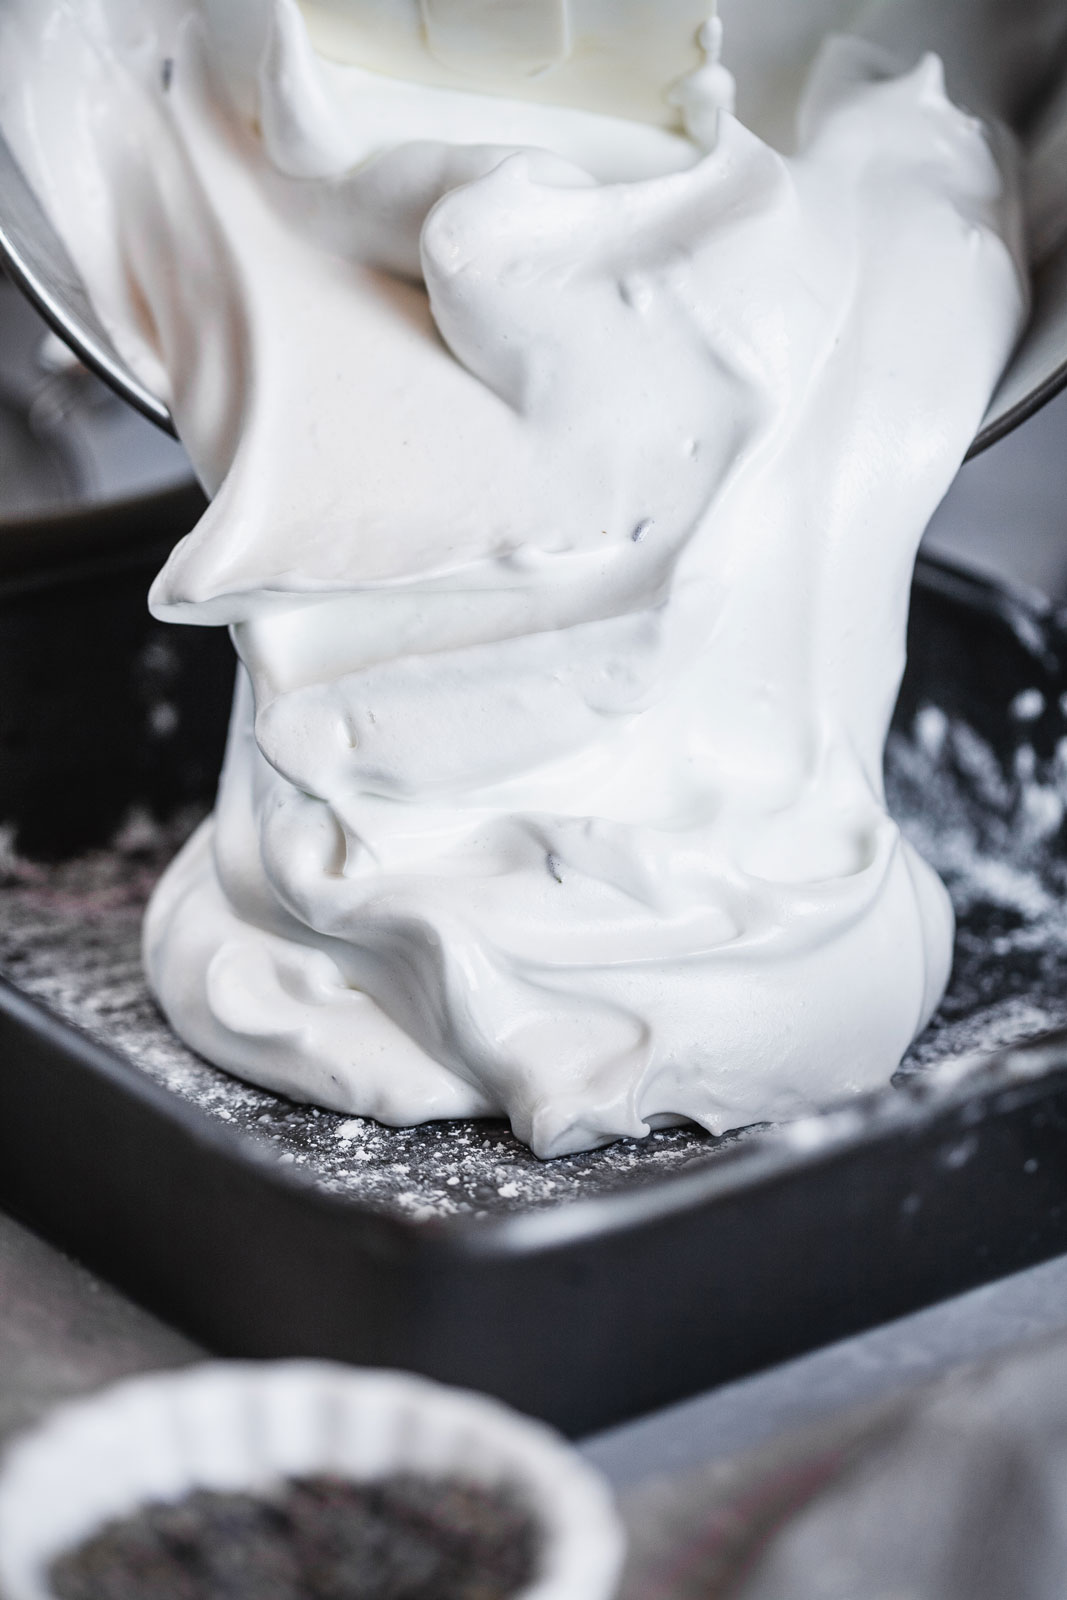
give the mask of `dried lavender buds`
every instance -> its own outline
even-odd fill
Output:
[[[433,1479],[406,1473],[364,1485],[326,1476],[286,1481],[271,1495],[196,1491],[174,1505],[154,1504],[113,1523],[53,1563],[49,1580],[57,1600],[212,1600],[514,1600],[536,1578],[540,1537],[532,1516],[512,1491],[484,1488],[456,1479]]]

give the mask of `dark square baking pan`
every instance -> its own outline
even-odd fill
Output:
[[[884,1095],[787,1129],[755,1128],[721,1140],[687,1128],[556,1163],[538,1163],[497,1123],[394,1130],[297,1106],[219,1074],[173,1041],[144,991],[137,960],[137,919],[150,883],[174,843],[212,801],[234,668],[222,631],[160,627],[145,612],[147,584],[188,505],[144,503],[72,561],[69,539],[38,566],[31,547],[7,553],[0,614],[0,1204],[217,1352],[255,1356],[310,1354],[409,1368],[492,1392],[576,1435],[743,1374],[1067,1249],[1067,1034],[1067,828],[1067,626],[1039,606],[927,561],[914,585],[910,662],[886,764],[894,812],[950,883],[959,916],[956,977],[940,1013]]]

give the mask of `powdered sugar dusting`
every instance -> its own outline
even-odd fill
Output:
[[[1067,809],[1067,737],[1052,735],[1051,754],[1041,754],[1030,736],[1035,719],[1067,715],[1063,704],[1050,711],[1043,693],[1035,687],[1015,694],[1007,709],[1019,742],[1004,756],[966,722],[928,704],[919,708],[909,729],[894,731],[887,752],[887,783],[893,812],[910,838],[948,885],[959,918],[953,979],[939,1013],[904,1061],[903,1073],[959,1057],[995,1051],[1067,1024],[1067,859],[1064,852],[1064,820]],[[1050,745],[1047,726],[1042,731],[1046,748]]]

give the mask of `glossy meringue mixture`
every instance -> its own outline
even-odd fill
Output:
[[[652,64],[637,32],[626,71],[679,76],[669,101],[634,86],[631,118],[604,100],[605,64],[573,71],[561,105],[542,86],[572,48],[568,31],[522,35],[523,98],[479,81],[477,41],[461,29],[420,82],[369,70],[337,36],[339,3],[300,11],[293,0],[12,0],[0,21],[0,115],[125,355],[166,396],[213,505],[156,579],[151,608],[173,622],[229,624],[242,664],[217,809],[163,877],[145,923],[145,960],[152,987],[178,1034],[217,1064],[292,1097],[395,1124],[502,1113],[540,1156],[562,1155],[686,1117],[713,1131],[797,1115],[885,1083],[941,998],[954,932],[947,894],[885,812],[881,753],[902,669],[910,572],[920,537],[971,441],[1027,309],[1013,195],[980,125],[948,102],[936,57],[897,77],[868,45],[836,38],[823,51],[802,105],[797,153],[786,159],[734,118],[714,25],[694,51],[702,6],[657,6],[667,43]]]

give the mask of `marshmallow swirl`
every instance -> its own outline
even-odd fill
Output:
[[[147,912],[144,947],[150,983],[177,1032],[215,1063],[295,1098],[392,1123],[502,1114],[540,1156],[562,1155],[688,1117],[712,1131],[795,1116],[885,1083],[944,991],[954,928],[946,892],[885,812],[881,754],[902,670],[910,572],[921,535],[972,439],[1027,311],[1013,187],[980,124],[949,103],[936,57],[900,77],[857,40],[829,42],[804,97],[797,154],[786,159],[736,121],[714,62],[674,92],[690,129],[389,78],[317,57],[293,0],[93,0],[81,7],[16,0],[0,28],[4,122],[128,359],[167,396],[212,505],[157,578],[150,603],[160,618],[230,626],[242,665],[217,809],[166,873]],[[62,84],[70,102],[63,130],[46,115]]]

